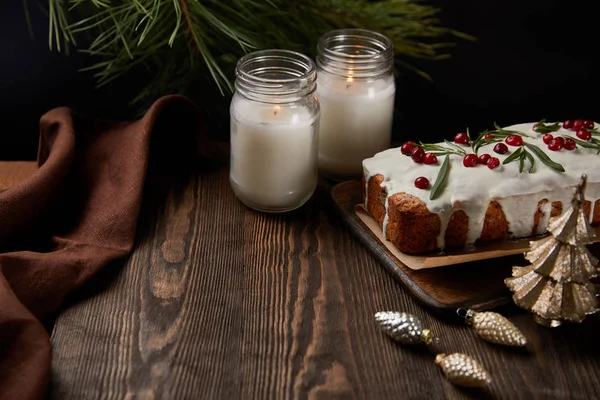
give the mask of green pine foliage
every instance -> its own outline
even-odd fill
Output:
[[[440,26],[437,17],[439,10],[416,0],[178,0],[43,0],[42,5],[47,9],[49,18],[49,46],[51,50],[66,51],[72,46],[93,56],[95,63],[84,69],[95,74],[99,86],[107,85],[136,68],[144,66],[154,78],[134,101],[142,103],[167,93],[186,93],[186,88],[208,75],[223,94],[231,92],[235,61],[244,54],[258,49],[281,48],[295,50],[314,56],[318,37],[329,30],[352,27],[369,29],[383,33],[392,39],[395,45],[398,65],[408,68],[429,79],[427,74],[412,67],[405,58],[442,59],[448,57],[446,50],[453,44],[446,40],[451,36],[469,38],[468,36]]]

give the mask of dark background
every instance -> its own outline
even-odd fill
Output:
[[[600,81],[600,65],[596,62],[599,36],[591,1],[433,0],[429,2],[443,9],[441,18],[444,25],[477,37],[477,42],[458,40],[451,59],[444,61],[414,63],[434,77],[434,82],[430,83],[408,71],[402,71],[398,78],[397,107],[394,134],[397,141],[412,139],[432,141],[451,136],[469,126],[472,131],[484,130],[495,121],[502,125],[543,119],[560,120],[571,118],[600,119],[598,92]],[[22,1],[4,1],[0,8],[0,159],[34,159],[36,155],[39,117],[53,107],[68,105],[84,113],[104,118],[133,118],[128,102],[141,86],[140,75],[131,76],[108,88],[95,91],[93,76],[76,71],[89,64],[84,55],[73,52],[70,56],[49,52],[47,37],[47,18],[35,7],[31,7],[35,40],[30,38],[24,16]],[[210,86],[196,92],[194,98],[208,113],[210,134],[215,139],[228,140],[227,98],[222,98]],[[221,112],[214,108],[216,103],[221,105]]]

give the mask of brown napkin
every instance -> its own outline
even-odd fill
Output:
[[[81,116],[66,108],[52,110],[42,117],[38,161],[39,169],[25,182],[0,193],[0,399],[38,399],[44,395],[50,371],[51,345],[44,325],[49,326],[65,297],[107,265],[119,265],[111,261],[125,257],[132,249],[144,185],[154,172],[184,173],[189,170],[198,154],[205,155],[207,137],[197,108],[191,101],[179,96],[169,96],[156,101],[143,118],[134,122],[111,122],[95,120]]]

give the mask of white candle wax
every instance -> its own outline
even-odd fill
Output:
[[[318,77],[317,93],[321,107],[321,112],[319,136],[319,170],[326,176],[336,179],[343,179],[360,176],[362,172],[362,161],[385,149],[390,148],[395,88],[395,84],[392,76],[387,77],[368,82],[334,76],[323,72]]]
[[[234,98],[231,108],[231,164],[230,179],[235,192],[241,200],[252,208],[268,211],[286,211],[300,206],[311,196],[316,186],[318,177],[317,160],[317,151],[316,120],[305,107],[294,107],[255,102],[240,98]]]

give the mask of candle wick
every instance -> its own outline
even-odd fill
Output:
[[[274,114],[275,117],[277,115],[277,111],[275,109]]]
[[[346,89],[348,89],[352,86],[350,85],[352,84],[348,83],[347,82]]]

